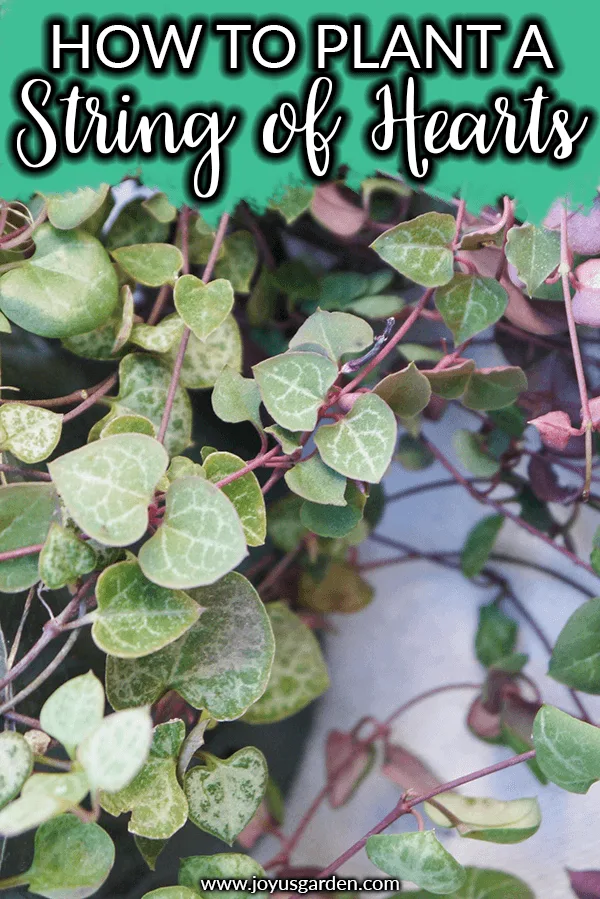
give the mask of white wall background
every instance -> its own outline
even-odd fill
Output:
[[[285,831],[290,832],[324,782],[324,741],[330,728],[349,729],[366,713],[382,719],[403,702],[425,690],[444,683],[482,680],[482,669],[474,657],[473,646],[479,604],[492,600],[495,591],[474,587],[459,574],[421,561],[373,571],[369,576],[377,595],[370,607],[355,616],[332,616],[338,634],[327,638],[327,651],[332,683],[317,712],[313,736],[289,803]],[[571,795],[552,786],[542,787],[525,766],[518,766],[462,788],[465,793],[502,799],[539,795],[544,820],[536,836],[521,844],[505,846],[464,839],[440,828],[437,835],[462,863],[507,870],[524,879],[540,899],[566,899],[572,895],[564,868],[600,868],[600,786],[593,787],[587,796]],[[463,721],[474,692],[462,690],[430,699],[403,716],[394,727],[393,738],[419,755],[445,781],[509,757],[510,750],[481,743],[469,733]],[[459,549],[469,528],[488,512],[458,486],[403,500],[388,508],[378,532],[430,551]],[[400,790],[378,774],[373,772],[347,806],[336,811],[323,807],[304,837],[293,860],[300,864],[327,865],[380,820],[396,804]],[[494,565],[508,576],[519,597],[554,641],[568,617],[583,601],[581,594],[549,578],[515,566]],[[506,521],[497,544],[497,550],[554,567],[597,590],[596,580],[535,538]],[[523,621],[519,649],[531,654],[526,671],[540,684],[545,700],[575,713],[568,690],[546,677],[547,653]],[[439,464],[421,473],[409,473],[394,465],[384,484],[389,493],[446,475]],[[447,448],[454,428],[474,425],[460,410],[453,410],[444,421],[426,429],[432,440]],[[597,515],[584,510],[575,532],[579,552],[587,558]],[[359,877],[372,876],[376,870],[362,851],[347,864],[345,872]],[[360,551],[363,560],[394,556],[394,551],[369,543]],[[600,698],[585,698],[586,705],[600,722]],[[390,830],[414,829],[416,822],[408,815]],[[261,857],[266,860],[274,846],[262,846]]]

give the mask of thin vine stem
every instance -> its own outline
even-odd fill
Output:
[[[169,386],[161,423],[157,436],[159,442],[164,443],[166,432],[168,427],[185,355],[190,337],[190,330],[186,327],[181,338]],[[219,251],[226,234],[229,221],[229,213],[223,213],[219,223],[211,251],[202,276],[204,283],[210,281],[218,256]],[[191,210],[186,206],[181,211],[181,233],[182,253],[184,261],[183,270],[185,274],[189,273],[189,242],[188,238],[189,218]]]

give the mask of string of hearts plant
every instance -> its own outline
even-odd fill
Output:
[[[5,839],[36,832],[32,864],[0,880],[0,890],[23,886],[39,896],[86,897],[100,890],[115,863],[115,847],[103,824],[112,816],[130,815],[128,828],[149,868],[187,822],[246,852],[266,832],[280,840],[279,852],[263,868],[242,850],[182,859],[179,885],[147,893],[155,899],[211,899],[221,894],[203,884],[210,877],[295,876],[293,852],[321,805],[342,806],[377,768],[401,789],[388,814],[318,875],[328,877],[362,849],[383,873],[418,885],[412,896],[532,898],[530,887],[510,874],[461,866],[425,823],[420,806],[436,828],[455,828],[462,837],[510,844],[534,836],[541,822],[538,799],[465,799],[460,786],[526,762],[536,779],[582,794],[600,777],[600,734],[579,693],[600,693],[600,600],[565,574],[493,552],[506,518],[591,575],[600,574],[600,537],[588,561],[576,549],[572,529],[583,503],[598,511],[595,431],[600,421],[598,366],[594,328],[600,326],[600,204],[587,213],[559,202],[542,226],[517,222],[512,199],[473,217],[461,200],[448,212],[390,177],[365,180],[359,196],[340,184],[288,188],[260,218],[243,203],[214,230],[187,206],[178,212],[163,194],[145,193],[115,212],[109,186],[0,204],[0,326],[6,346],[62,346],[61,352],[110,367],[100,382],[60,396],[26,399],[21,383],[5,385],[0,407],[0,589],[4,607],[19,608],[19,625],[0,644],[0,835]],[[284,831],[281,797],[262,753],[251,745],[224,759],[207,751],[217,724],[240,719],[257,726],[292,717],[328,689],[327,666],[314,631],[327,626],[330,615],[359,612],[372,598],[367,571],[415,559],[455,569],[496,595],[480,609],[474,650],[486,673],[481,683],[446,684],[405,701],[382,722],[365,715],[349,732],[331,732],[326,747],[326,782],[296,826]],[[474,735],[512,750],[503,761],[445,784],[392,737],[392,726],[408,709],[440,692],[474,690],[467,723]],[[458,552],[418,549],[377,533],[384,505],[457,483],[486,509]],[[553,647],[511,586],[502,565],[526,564],[579,590],[585,599]],[[524,672],[528,657],[516,651],[519,618],[530,626],[551,654],[549,675],[569,688],[578,716],[544,704],[539,687]],[[223,427],[249,423],[255,428],[256,455],[241,459],[235,442],[197,448],[191,429],[198,417],[196,391],[211,391],[212,413]],[[392,462],[418,472],[437,462],[451,476],[387,496],[379,485]],[[421,426],[438,420],[455,404],[472,414],[473,430],[456,429],[450,455]],[[65,660],[87,627],[103,660],[102,670],[66,676]],[[598,871],[570,873],[575,896],[600,896]],[[481,368],[469,353],[493,343],[511,364]],[[365,563],[358,548],[367,538],[394,551],[389,558]],[[75,448],[63,451],[70,423],[88,421],[93,423]],[[410,813],[416,821],[412,832],[383,833],[395,820]],[[36,634],[29,623],[36,607],[46,608],[49,619]],[[570,510],[566,523],[556,516],[557,503]],[[405,339],[418,324],[419,344]]]

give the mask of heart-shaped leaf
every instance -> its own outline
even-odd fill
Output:
[[[447,894],[448,899],[535,899],[534,893],[520,880],[512,875],[500,871],[465,867],[466,876],[463,886],[451,894]],[[423,890],[405,894],[412,899],[430,899],[436,894]]]
[[[251,471],[222,487],[222,491],[232,503],[239,517],[243,529],[246,542],[251,546],[259,546],[264,543],[266,535],[266,508],[260,485],[253,471]],[[246,464],[243,460],[231,453],[223,452],[215,452],[210,454],[204,463],[204,470],[209,481],[216,483],[230,475],[244,468]]]
[[[407,368],[389,375],[381,380],[374,389],[375,393],[384,400],[396,415],[405,418],[413,417],[423,410],[428,404],[431,397],[432,388],[425,374],[419,371],[414,362],[410,362]]]
[[[254,379],[242,377],[236,370],[226,366],[219,374],[212,393],[212,404],[215,414],[223,421],[234,423],[245,421],[250,421],[262,430],[260,415],[261,396],[258,385]]]
[[[484,369],[474,372],[471,377],[466,388],[463,399],[464,405],[472,409],[489,411],[503,408],[515,402],[523,391],[527,390],[527,378],[521,368],[512,366],[503,366],[503,367]]]
[[[310,352],[289,352],[267,359],[252,368],[264,403],[269,413],[278,424],[289,430],[313,430],[317,422],[317,413],[338,375],[337,365],[331,360],[318,353]]]
[[[533,729],[533,740],[536,751],[536,760],[544,775],[554,783],[566,790],[576,793],[586,793],[592,784],[600,779],[600,730],[594,726],[578,720],[554,707],[546,705],[540,709],[535,719]]]
[[[101,575],[96,586],[97,610],[94,614],[92,636],[97,646],[108,655],[124,658],[135,658],[148,655],[179,638],[200,616],[202,609],[182,591],[165,589],[146,579],[136,561],[125,561],[109,567]]]
[[[36,250],[32,258],[18,268],[8,272],[0,280],[0,308],[11,321],[28,331],[46,337],[65,337],[90,331],[102,324],[111,314],[118,302],[118,281],[108,255],[98,240],[82,230],[58,231],[49,224],[44,224],[35,231]]]
[[[177,690],[184,699],[196,708],[204,708],[217,720],[232,720],[242,715],[264,692],[273,663],[274,647],[273,632],[264,606],[251,584],[241,575],[233,572],[212,586],[191,591],[191,595],[205,610],[199,620],[177,641],[151,656],[134,660],[122,660],[109,657],[107,661],[107,695],[114,708],[124,708],[155,702],[169,689]]]
[[[204,766],[194,768],[186,773],[184,787],[189,806],[190,820],[198,827],[231,845],[256,812],[265,794],[268,776],[267,766],[263,754],[255,747],[245,747],[226,760],[219,759],[207,753],[202,754]]]
[[[509,230],[506,248],[506,256],[509,262],[514,265],[520,280],[525,283],[528,294],[532,296],[545,279],[549,277],[560,263],[560,236],[557,232],[539,228],[531,224],[526,224],[519,227],[514,227]]]
[[[172,375],[169,365],[163,360],[147,355],[136,353],[124,357],[119,366],[119,393],[112,407],[112,418],[119,414],[134,413],[148,418],[158,430],[161,423]],[[165,437],[165,446],[170,455],[179,454],[191,444],[192,412],[188,394],[183,387],[178,386],[175,392],[171,416]]]
[[[180,382],[183,386],[193,389],[203,389],[213,387],[224,368],[228,366],[237,371],[241,370],[242,356],[242,341],[239,327],[233,315],[229,315],[222,324],[203,341],[199,340],[192,332],[190,336],[181,371]],[[174,362],[178,348],[173,348],[166,357],[169,362]]]
[[[33,774],[24,784],[20,797],[7,805],[0,813],[0,835],[7,837],[17,836],[35,828],[44,822],[64,813],[79,804],[89,791],[88,780],[82,771],[61,774]]]
[[[220,327],[231,311],[234,303],[234,294],[230,281],[219,279],[212,281],[207,284],[193,275],[185,275],[178,279],[174,292],[174,300],[177,311],[187,326],[199,340],[203,341],[219,327]]]
[[[600,694],[600,656],[598,649],[600,642],[600,598],[594,598],[586,602],[575,611],[568,620],[559,635],[553,650],[548,673],[556,680],[572,688],[593,694]]]
[[[452,215],[430,212],[398,225],[381,234],[371,245],[381,258],[411,280],[426,287],[437,287],[448,283],[453,278],[453,254],[451,248],[456,226]]]
[[[130,342],[153,353],[166,353],[174,347],[179,345],[185,327],[184,323],[177,313],[165,317],[156,325],[150,325],[143,323],[135,323],[131,331]]]
[[[545,445],[557,450],[561,451],[565,450],[571,437],[577,434],[576,429],[572,427],[569,417],[565,411],[552,411],[529,421],[529,424],[533,425],[538,431]]]
[[[75,677],[58,687],[43,705],[40,715],[40,723],[43,730],[62,744],[73,759],[76,750],[86,737],[97,729],[103,721],[105,701],[103,685],[91,671],[86,674]]]
[[[461,553],[461,568],[466,577],[472,578],[478,575],[487,562],[501,528],[505,517],[497,513],[496,515],[487,516],[476,524],[469,532]]]
[[[139,433],[152,437],[156,437],[156,428],[152,421],[144,416],[131,413],[125,413],[107,417],[103,421],[103,426],[98,436],[99,439],[119,434]]]
[[[299,496],[311,502],[322,504],[346,507],[347,503],[344,495],[346,490],[346,478],[327,466],[318,454],[311,455],[306,461],[299,462],[285,474],[285,480],[289,488]]]
[[[465,870],[441,844],[437,839],[433,831],[425,831],[397,834],[381,834],[369,837],[366,844],[367,855],[374,864],[388,875],[412,881],[419,886],[435,894],[447,894],[459,889],[464,883],[466,876]]]
[[[314,192],[314,187],[302,184],[289,185],[279,191],[270,199],[268,204],[269,208],[281,214],[288,225],[292,223],[304,212],[310,207]]]
[[[33,753],[28,743],[20,733],[5,731],[0,734],[0,810],[20,793],[23,786],[33,771]]]
[[[180,250],[173,245],[161,243],[142,243],[119,248],[111,251],[113,257],[124,271],[135,281],[141,284],[152,287],[159,287],[165,284],[173,284],[183,264],[183,258]]]
[[[251,282],[258,263],[258,254],[253,236],[248,231],[240,230],[228,236],[224,241],[222,247],[222,253],[219,257],[215,269],[215,278],[224,279],[230,282],[235,292],[246,294],[250,291]]]
[[[349,413],[342,419],[334,424],[322,426],[315,435],[315,441],[324,462],[333,469],[348,477],[372,483],[380,482],[390,463],[395,445],[397,429],[394,414],[387,404],[376,394],[363,394],[357,399]]]
[[[0,449],[9,451],[19,459],[30,465],[47,458],[53,451],[57,445],[61,435],[63,416],[46,409],[19,403],[10,403],[0,406]]]
[[[455,399],[461,396],[464,392],[475,369],[475,362],[472,360],[466,360],[453,366],[437,371],[434,370],[422,372],[429,382],[433,393],[445,399]]]
[[[541,812],[536,798],[519,799],[506,801],[484,798],[467,797],[454,793],[442,793],[436,797],[436,803],[448,811],[451,817],[445,815],[440,807],[427,803],[425,807],[428,815],[435,824],[445,827],[456,827],[461,836],[491,842],[512,844],[524,841],[537,832],[541,823]]]
[[[232,502],[224,493],[208,481],[196,476],[175,481],[168,490],[163,523],[154,536],[144,544],[139,553],[139,561],[143,572],[151,581],[162,586],[182,589],[211,584],[236,567],[247,554],[246,541],[240,519]]]
[[[22,483],[0,487],[0,553],[28,546],[43,544],[46,539],[53,517],[57,514],[57,496],[52,484]],[[0,592],[12,593],[27,589],[38,581],[38,553],[0,563]]]
[[[462,343],[497,322],[505,312],[508,302],[508,294],[495,279],[457,273],[450,283],[438,289],[435,295],[435,303],[447,326],[452,332],[456,343]]]
[[[79,745],[77,751],[77,759],[83,767],[92,789],[100,789],[109,792],[116,792],[127,786],[141,770],[147,759],[152,741],[152,724],[149,708],[136,708],[117,712],[104,718],[98,727],[89,734]]]
[[[80,188],[73,192],[67,192],[60,194],[46,194],[48,218],[51,224],[56,228],[62,230],[70,230],[78,227],[97,212],[103,205],[109,193],[110,187],[108,183],[103,183],[96,189],[86,187]]]
[[[518,632],[518,626],[517,622],[505,615],[494,602],[480,607],[478,627],[475,642],[476,655],[481,664],[487,667],[492,666],[514,653]]]
[[[295,714],[323,693],[329,687],[329,677],[319,644],[314,634],[301,619],[282,602],[268,603],[267,610],[275,638],[275,656],[268,685],[264,693],[246,712],[245,720],[252,724],[262,724],[275,722]]]
[[[253,859],[245,855],[234,853],[227,853],[208,856],[194,856],[182,859],[180,863],[179,876],[179,883],[196,891],[196,895],[200,895],[201,899],[247,899],[250,895],[255,896],[259,899],[265,899],[266,893],[239,888],[244,880],[249,884],[254,878],[265,878],[265,873],[261,866]],[[226,890],[210,889],[210,882],[215,879],[231,880],[239,887]]]
[[[97,559],[96,554],[92,547],[82,540],[71,530],[53,522],[48,533],[44,546],[39,557],[39,575],[44,584],[49,588],[54,590],[76,582],[80,576],[89,572],[95,568]]]
[[[362,318],[342,312],[330,312],[319,309],[303,323],[289,343],[289,348],[293,350],[304,345],[316,345],[326,350],[328,357],[337,363],[345,353],[357,353],[369,346],[373,343],[374,337],[372,328]]]
[[[188,818],[188,802],[177,778],[176,768],[177,760],[185,735],[185,725],[179,719],[155,726],[152,744],[147,762],[130,784],[118,792],[102,793],[100,799],[103,808],[115,817],[126,812],[132,812],[128,827],[129,832],[153,840],[166,840],[183,827]]]
[[[48,467],[56,487],[73,519],[86,534],[109,546],[129,545],[142,537],[148,526],[148,506],[153,496],[155,487],[168,466],[168,457],[164,447],[152,438],[138,434],[124,434],[106,438],[73,451],[53,461]]]
[[[33,863],[25,876],[30,892],[52,899],[84,899],[95,894],[107,878],[114,864],[115,848],[109,835],[96,823],[84,823],[73,815],[63,815],[42,825],[37,832],[35,838]]]

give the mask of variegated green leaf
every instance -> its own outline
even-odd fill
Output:
[[[71,757],[75,756],[76,750],[80,743],[101,724],[104,714],[105,699],[103,685],[91,671],[86,674],[70,679],[55,690],[42,707],[40,715],[40,723],[43,730],[63,745]]]
[[[153,737],[151,715],[147,707],[119,711],[106,717],[77,747],[77,759],[84,769],[92,790],[100,789],[109,792],[117,792],[125,787],[134,779],[145,763],[148,756]]]
[[[311,456],[305,461],[300,461],[285,474],[285,480],[289,488],[299,496],[314,503],[338,506],[346,506],[345,492],[346,488],[346,478],[327,466],[317,454]]]
[[[234,293],[230,282],[223,279],[217,279],[206,284],[200,279],[192,275],[185,275],[178,279],[174,292],[174,300],[177,311],[187,326],[199,340],[205,341],[216,329],[220,327],[232,310],[234,302]]]
[[[249,881],[253,878],[265,878],[265,873],[261,866],[253,859],[245,855],[232,853],[207,856],[192,856],[181,860],[179,874],[179,883],[192,889],[203,899],[247,899],[251,895],[259,899],[265,899],[266,893],[235,889],[226,891],[210,890],[204,886],[204,882],[213,879],[224,879],[245,880]]]
[[[134,660],[108,659],[106,676],[108,698],[114,708],[125,708],[155,702],[169,689],[177,690],[184,699],[196,708],[204,708],[217,720],[231,720],[241,716],[265,691],[273,660],[274,642],[272,629],[265,608],[253,587],[243,576],[233,572],[212,586],[193,590],[190,595],[205,609],[200,619],[177,641],[151,656]]]
[[[169,244],[159,243],[144,243],[117,248],[111,251],[114,258],[122,269],[135,281],[141,284],[152,287],[159,287],[165,284],[173,284],[183,264],[183,258],[180,250],[176,247]]]
[[[268,686],[261,698],[246,712],[245,720],[253,724],[261,724],[275,722],[295,714],[323,693],[329,686],[328,672],[316,637],[303,621],[282,602],[268,603],[267,610],[275,637],[275,656]]]
[[[259,546],[264,543],[266,535],[266,508],[260,485],[254,473],[250,471],[220,489],[230,499],[239,517],[247,544],[251,546]],[[215,484],[229,475],[241,470],[246,466],[245,462],[234,454],[225,452],[216,452],[209,455],[204,464],[204,469],[208,480]]]
[[[28,464],[33,464],[48,458],[57,446],[61,435],[63,416],[48,409],[19,403],[10,403],[0,406],[0,449],[9,451],[19,459]]]
[[[185,735],[185,725],[179,719],[155,726],[152,744],[147,762],[129,785],[117,792],[101,793],[100,800],[104,809],[115,816],[132,811],[128,826],[129,832],[153,840],[166,840],[183,827],[188,818],[188,802],[177,778],[176,768],[177,760]]]
[[[408,880],[437,895],[451,893],[461,887],[466,877],[466,871],[441,844],[432,830],[397,834],[381,834],[369,837],[366,844],[367,855],[372,862],[386,874]]]
[[[110,188],[109,184],[103,182],[97,189],[86,187],[80,188],[73,192],[58,193],[46,195],[48,218],[51,224],[56,228],[62,230],[70,230],[78,227],[97,212],[102,206],[108,195]]]
[[[0,835],[7,837],[14,837],[33,829],[78,805],[89,791],[88,780],[82,771],[61,774],[34,774],[25,782],[20,796],[0,811]]]
[[[56,492],[53,485],[44,483],[22,483],[0,487],[0,553],[28,546],[43,544],[46,539],[52,520],[59,513]],[[12,593],[27,589],[38,580],[38,554],[33,554],[0,563],[0,592]]]
[[[317,413],[338,375],[337,365],[331,360],[320,354],[311,352],[288,352],[265,360],[252,368],[259,386],[264,404],[270,414],[277,423],[286,429],[304,431],[313,429],[317,421]]]
[[[319,309],[303,323],[289,343],[290,350],[303,346],[315,344],[325,349],[330,359],[337,362],[345,354],[359,352],[372,344],[374,339],[373,330],[367,322],[357,316],[342,312],[330,312]]]
[[[163,446],[151,438],[140,434],[124,434],[106,438],[73,451],[57,459],[48,466],[54,482],[72,518],[86,534],[109,546],[129,545],[142,537],[148,526],[148,509],[155,487],[168,466],[168,456]]]
[[[231,314],[205,341],[198,340],[194,334],[190,334],[188,345],[184,358],[180,380],[183,386],[193,389],[203,389],[213,387],[224,368],[228,366],[237,371],[241,370],[242,358],[242,344],[239,326]],[[169,361],[173,363],[177,352],[175,347],[166,355]]]
[[[202,753],[203,766],[191,769],[185,776],[184,788],[189,805],[190,820],[202,830],[212,834],[230,845],[250,821],[257,810],[265,793],[268,777],[267,766],[263,754],[252,746],[241,749],[225,761],[207,753]]]
[[[48,533],[44,546],[39,557],[39,577],[47,587],[54,590],[76,582],[79,577],[95,569],[97,557],[94,549],[78,537],[74,531],[53,522]]]
[[[92,636],[97,646],[109,655],[124,658],[135,658],[151,654],[177,639],[197,621],[203,609],[182,591],[166,589],[146,579],[136,561],[124,561],[103,570],[96,586],[97,609],[94,613]]]
[[[321,426],[315,436],[315,441],[324,462],[339,473],[348,477],[374,483],[379,482],[389,466],[395,446],[397,429],[394,414],[386,403],[376,394],[364,394],[357,399],[349,413],[342,419],[334,424]]]
[[[536,798],[531,798],[502,801],[493,799],[462,796],[456,793],[442,793],[436,797],[436,801],[454,817],[450,820],[437,805],[426,804],[426,810],[433,823],[443,827],[456,827],[461,836],[497,843],[517,843],[527,839],[538,831],[541,823],[541,812]]]
[[[184,330],[184,321],[175,313],[165,317],[156,325],[150,325],[143,323],[137,323],[133,325],[130,338],[131,343],[153,353],[166,353],[179,344]]]
[[[452,215],[429,212],[394,227],[382,234],[373,242],[372,246],[379,256],[404,275],[417,283],[427,287],[437,287],[448,283],[453,278],[453,254],[451,248],[456,226]]]
[[[20,793],[23,785],[32,773],[33,767],[33,753],[28,743],[20,733],[5,731],[0,734],[0,810]]]
[[[63,346],[71,352],[80,357],[109,361],[120,357],[121,351],[127,342],[132,330],[134,319],[134,304],[132,291],[128,285],[124,285],[120,290],[117,304],[111,315],[101,324],[93,330],[65,338],[62,342]]]
[[[226,366],[219,375],[215,383],[212,395],[212,404],[215,414],[223,421],[235,423],[249,420],[261,430],[262,426],[259,410],[261,403],[261,397],[258,385],[254,379],[244,378],[233,368]]]
[[[251,281],[258,262],[258,255],[253,236],[247,231],[241,230],[229,235],[223,243],[223,252],[215,268],[215,278],[229,280],[235,292],[246,294],[250,291]]]

